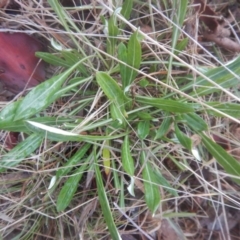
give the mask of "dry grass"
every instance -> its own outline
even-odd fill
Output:
[[[209,102],[232,103],[239,103],[239,86],[227,87],[217,84],[217,92],[204,95],[190,95],[197,88],[192,82],[192,89],[182,90],[191,80],[196,81],[199,75],[211,81],[216,80],[209,75],[205,71],[219,66],[230,71],[227,61],[235,59],[238,53],[228,51],[208,41],[201,43],[201,33],[204,29],[195,13],[194,5],[189,3],[183,26],[179,32],[177,44],[187,37],[189,41],[187,45],[178,53],[172,50],[173,17],[174,13],[172,9],[175,1],[134,1],[130,19],[126,20],[116,11],[116,17],[123,27],[117,37],[118,42],[127,43],[132,33],[138,28],[143,37],[141,67],[138,71],[138,75],[131,86],[129,95],[133,96],[133,108],[128,112],[127,126],[118,128],[111,120],[109,107],[111,103],[104,95],[95,79],[96,72],[101,71],[109,73],[121,86],[121,78],[118,67],[117,45],[113,55],[107,53],[107,34],[102,16],[107,20],[116,8],[122,5],[121,1],[89,1],[88,5],[68,7],[63,8],[67,13],[68,18],[60,19],[47,1],[16,1],[20,6],[19,12],[0,10],[1,31],[24,32],[38,38],[46,47],[45,51],[58,55],[59,51],[56,46],[66,50],[75,48],[84,60],[83,65],[86,70],[86,75],[73,72],[63,85],[62,92],[56,100],[43,110],[38,112],[34,117],[51,117],[56,119],[56,123],[46,122],[66,131],[84,135],[105,136],[105,131],[112,135],[122,134],[126,131],[129,135],[131,153],[134,160],[135,197],[131,195],[127,189],[130,179],[122,165],[122,154],[123,137],[108,141],[75,141],[49,140],[47,135],[40,143],[39,147],[16,165],[9,167],[0,174],[0,236],[4,239],[111,239],[99,197],[95,165],[100,167],[102,179],[114,222],[123,239],[239,239],[240,210],[239,201],[239,184],[232,180],[232,176],[210,153],[202,142],[200,135],[186,125],[180,114],[168,113],[156,108],[149,109],[146,105],[141,105],[135,97],[139,95],[151,98],[158,97],[172,98],[189,103],[194,103],[200,106],[195,112],[202,118],[207,125],[206,134],[235,155],[239,160],[239,114],[231,114],[209,104]],[[155,171],[153,185],[158,187],[162,200],[153,216],[146,203],[143,171],[147,161]],[[87,165],[75,193],[68,207],[64,211],[57,212],[57,201],[59,194],[65,183],[72,176],[79,176],[76,170]],[[175,123],[170,123],[162,137],[157,138],[156,133],[164,120],[170,116],[177,122],[180,130],[192,141],[195,153],[186,149],[176,135]],[[56,180],[53,187],[49,189],[50,182],[54,181],[56,174],[75,153],[86,146],[86,142],[92,144],[69,172]],[[141,120],[141,113],[151,115],[150,129],[146,138],[140,139],[138,125]],[[16,96],[3,95],[3,100],[0,104],[1,109],[26,95],[26,91]],[[9,150],[6,145],[8,131],[1,130],[0,156],[4,157]],[[64,67],[49,65],[47,69],[48,78],[65,71]],[[102,149],[107,149],[111,160],[111,165],[107,167],[102,157]],[[22,133],[17,136],[19,143],[27,139],[28,134]],[[235,35],[238,35],[238,19],[232,26]],[[223,115],[211,114],[209,108]],[[144,165],[142,161],[142,151],[144,155]],[[215,8],[219,7],[216,3],[212,3]],[[69,91],[64,91],[70,86]],[[110,173],[105,172],[110,168]]]

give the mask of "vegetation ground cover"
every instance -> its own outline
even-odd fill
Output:
[[[0,12],[1,32],[18,32],[29,34],[44,45],[43,50],[35,53],[41,62],[46,64],[46,79],[32,89],[25,89],[16,94],[7,83],[5,69],[0,65],[0,81],[8,87],[2,92],[0,118],[1,139],[0,150],[0,177],[1,181],[0,208],[0,236],[5,239],[239,239],[239,194],[240,174],[239,151],[239,109],[239,48],[238,2],[232,1],[195,1],[113,0],[85,1],[19,1],[3,1]]]

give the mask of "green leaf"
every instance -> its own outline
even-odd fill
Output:
[[[118,106],[117,107],[115,103],[111,103],[110,106],[110,110],[111,116],[113,120],[117,120],[118,122],[117,127],[122,126],[120,125],[125,126],[126,124],[125,125],[125,121],[126,123],[125,118],[120,108]]]
[[[151,165],[146,158],[145,154],[143,151],[141,154],[141,162],[144,167],[142,172],[142,176],[144,181],[144,193],[146,202],[149,209],[152,213],[152,214],[156,214],[155,213],[158,208],[160,204],[161,199],[160,196],[160,190],[158,186],[158,185],[155,184],[154,180],[154,173],[153,169]]]
[[[120,72],[122,80],[122,85],[124,92],[128,89],[126,88],[131,85],[138,73],[136,70],[135,70],[131,68],[139,69],[140,67],[142,54],[140,41],[139,40],[138,32],[136,30],[136,32],[132,34],[128,43],[128,47],[126,48],[124,44],[122,42],[119,46],[118,55],[119,60],[120,60],[126,64],[120,63]]]
[[[118,59],[123,62],[127,64],[127,56],[128,58],[127,50],[126,46],[122,43],[120,43],[118,49]],[[127,82],[128,77],[127,73],[128,75],[127,68],[128,68],[127,65],[123,64],[124,63],[119,63],[120,69],[120,73],[122,81],[122,84]],[[124,91],[124,87],[122,87],[123,89]]]
[[[223,149],[223,148],[206,136],[206,135],[202,133],[198,134],[201,136],[203,144],[216,160],[224,169],[227,173],[237,177],[239,178],[240,176],[240,163]],[[233,176],[232,180],[239,184],[240,184],[240,179],[234,178]]]
[[[238,103],[233,103],[211,102],[207,102],[207,104],[224,113],[236,118],[240,118],[240,104]],[[221,117],[222,115],[212,110],[208,109],[206,111],[210,114],[214,116]]]
[[[52,53],[42,52],[37,52],[35,53],[36,57],[43,59],[46,62],[50,64],[55,66],[59,66],[68,68],[72,66],[72,65],[68,63],[65,59],[61,58],[61,56],[50,54]]]
[[[235,77],[240,75],[240,67],[239,69],[240,61],[240,56],[235,59],[235,60],[228,64],[224,67],[223,66],[210,69],[203,74],[210,79],[215,83],[218,84],[225,89],[229,89],[229,88],[238,86],[239,85],[239,81],[238,77]],[[202,96],[221,91],[218,87],[215,86],[203,77],[199,76],[196,80],[191,79],[191,81],[189,84],[185,84],[180,90],[184,92],[194,88],[194,90],[189,94],[192,96]]]
[[[134,176],[135,167],[134,166],[134,161],[131,154],[130,150],[129,137],[130,136],[126,135],[123,142],[121,156],[122,154],[122,165],[125,172],[131,176]]]
[[[89,75],[83,63],[82,59],[84,59],[78,51],[73,49],[74,50],[68,51],[62,51],[61,54],[66,61],[70,65],[69,67],[73,66],[74,65],[80,61],[82,63],[80,63],[76,66],[76,70],[77,70],[86,77],[87,76]],[[85,59],[87,59],[86,57]]]
[[[73,70],[77,67],[79,63],[77,63],[69,69],[63,73],[52,78],[40,84],[30,91],[20,102],[17,109],[15,114],[14,121],[28,118],[35,114],[39,112],[50,105],[52,102],[56,100],[55,93],[60,90],[62,85],[67,78]]]
[[[0,172],[2,172],[6,170],[8,168],[14,167],[24,160],[39,147],[42,142],[42,140],[43,138],[37,134],[32,134],[6,154],[3,156],[2,157],[0,163]]]
[[[129,19],[132,11],[133,4],[133,0],[126,0],[128,1],[123,1],[122,9],[121,11],[121,15],[127,20]],[[123,28],[122,25],[121,27]]]
[[[115,80],[108,75],[107,73],[103,72],[97,72],[96,77],[97,81],[99,85],[102,89],[105,94],[108,98],[109,100],[115,102],[119,107],[123,107],[125,102],[126,98],[123,93],[123,92]]]
[[[190,138],[186,136],[183,132],[182,133],[175,122],[175,133],[178,139],[182,146],[189,150],[193,149],[192,148],[192,142]]]
[[[166,191],[173,195],[173,196],[177,197],[178,195],[178,194],[177,190],[172,187],[169,182],[165,179],[161,173],[158,168],[155,168],[154,172],[153,173],[154,182],[164,187],[165,187]]]
[[[121,239],[120,234],[119,234],[113,219],[112,213],[107,196],[103,183],[101,174],[96,158],[95,159],[95,172],[96,176],[97,188],[99,200],[103,214],[105,220],[112,239],[120,240]]]
[[[11,103],[6,106],[0,113],[0,118],[1,122],[12,122],[16,113],[18,107],[21,103],[22,100],[17,100],[19,101],[13,102]]]
[[[152,115],[147,112],[138,112],[137,115],[140,119],[145,120],[152,120],[153,119]]]
[[[31,121],[26,121],[26,125],[29,129],[30,130],[36,133],[53,141],[61,142],[72,141],[100,141],[109,140],[125,136],[126,132],[118,135],[113,135],[109,134],[105,136],[82,135],[62,130],[58,128],[52,127],[39,123]]]
[[[104,146],[102,150],[102,151],[103,164],[105,173],[107,176],[110,172],[111,162],[111,157],[109,147],[110,147],[109,144],[110,144],[109,140],[107,141],[105,141]]]
[[[172,17],[172,22],[174,23],[172,27],[172,36],[171,38],[172,42],[171,47],[173,54],[178,55],[179,52],[176,49],[177,42],[180,34],[184,19],[185,19],[187,9],[188,1],[189,0],[184,0],[178,1],[174,0],[173,3],[173,7],[174,11],[172,13],[173,19]],[[169,58],[168,71],[168,78],[171,73],[173,57],[172,53]]]
[[[188,40],[188,38],[184,38],[184,39],[177,43],[176,48],[175,54],[177,55],[183,51],[186,47],[188,43],[189,38]]]
[[[117,36],[119,31],[117,26],[116,23],[116,17],[114,13],[109,19],[108,22],[108,30],[107,47],[107,53],[114,57],[115,53],[115,49],[117,44]]]
[[[135,69],[139,69],[140,68],[141,60],[142,55],[141,46],[138,36],[138,31],[134,32],[130,38],[128,45],[128,50],[127,61],[128,65],[134,67]],[[139,73],[135,70],[128,68],[129,75],[128,76],[129,79],[127,83],[128,83],[125,87],[129,86],[133,81],[138,74]],[[123,85],[123,89],[125,89],[124,87],[124,83]]]
[[[203,131],[208,129],[208,125],[207,124],[200,116],[195,113],[186,113],[188,114],[183,114],[181,115],[182,119],[186,122],[186,126],[187,124],[193,131],[198,132]]]
[[[29,131],[29,129],[25,126],[25,122],[24,120],[21,120],[17,121],[0,121],[0,129],[3,130],[14,132],[23,132],[28,133]]]
[[[56,175],[58,178],[67,174],[71,171],[72,168],[76,166],[76,164],[80,163],[82,159],[91,146],[91,144],[87,143],[85,143],[68,161],[57,171]]]
[[[188,103],[184,103],[174,100],[168,99],[154,98],[150,97],[136,96],[135,98],[138,103],[141,103],[145,105],[149,105],[163,110],[169,112],[178,113],[182,113],[193,112],[194,110],[194,105]]]
[[[57,201],[57,210],[58,212],[63,211],[67,208],[70,203],[76,191],[83,174],[86,171],[88,164],[87,162],[80,167],[76,170],[72,176],[68,178],[61,190],[58,196]],[[91,157],[87,158],[90,159],[90,158]]]
[[[169,130],[170,127],[173,121],[172,117],[168,116],[166,116],[163,120],[159,128],[156,133],[156,135],[154,139],[155,140],[162,138]]]
[[[150,129],[150,121],[148,120],[144,120],[146,121],[141,121],[138,123],[137,132],[140,139],[143,140],[148,136]]]
[[[121,89],[114,79],[110,77],[107,73],[103,72],[99,72],[96,74],[96,78],[99,85],[102,89],[103,91],[110,101],[114,103],[116,107],[111,111],[112,115],[113,115],[113,119],[120,118],[121,120],[125,119],[122,117],[126,116],[125,107],[124,107],[126,99]]]
[[[0,121],[0,129],[13,132],[22,132],[29,133],[29,129],[26,125],[26,124],[25,120],[12,121],[10,120],[8,121]],[[61,118],[51,117],[41,117],[37,118],[33,118],[29,120],[31,121],[48,125],[53,126],[58,126],[59,124],[70,123],[68,122],[73,122],[76,120],[69,118]]]

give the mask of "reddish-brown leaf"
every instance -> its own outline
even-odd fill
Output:
[[[39,59],[35,55],[35,51],[43,51],[43,48],[40,42],[28,35],[23,33],[16,33],[12,34],[8,33],[0,32],[0,80],[6,87],[10,92],[17,93],[21,91],[26,87],[33,87],[37,85],[45,79],[45,67],[43,62],[39,63]]]

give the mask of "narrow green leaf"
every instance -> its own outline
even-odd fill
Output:
[[[129,137],[130,136],[126,135],[123,142],[121,156],[122,154],[122,165],[125,172],[131,176],[134,176],[135,167],[134,166],[134,161],[131,154],[130,149]]]
[[[76,50],[73,49],[72,51],[62,51],[61,53],[63,57],[70,66],[70,67],[79,62],[80,61],[82,62],[80,63],[76,66],[76,70],[77,70],[82,74],[85,76],[88,76],[88,73],[82,61],[80,60],[83,59],[83,58],[80,53]],[[85,59],[87,59],[86,57]]]
[[[43,59],[46,62],[52,65],[56,66],[60,66],[68,68],[72,66],[69,62],[59,56],[51,54],[52,53],[42,52],[36,52],[35,55],[39,58]]]
[[[57,204],[56,204],[58,212],[63,211],[67,208],[70,203],[77,189],[79,182],[81,179],[88,166],[87,162],[80,167],[76,170],[72,176],[68,178],[61,190],[58,196],[57,200]],[[89,157],[88,159],[90,159]]]
[[[186,125],[188,125],[193,131],[198,132],[203,131],[208,129],[208,125],[207,124],[200,116],[195,113],[188,113],[186,114],[182,114],[181,116],[184,121],[185,119]]]
[[[176,123],[175,124],[175,133],[178,139],[182,146],[189,150],[193,149],[192,148],[192,142],[190,138],[188,137],[181,131],[180,130]]]
[[[121,134],[117,135],[113,135],[109,134],[105,136],[100,136],[82,135],[73,133],[69,131],[65,131],[58,128],[52,127],[39,123],[31,121],[26,121],[26,125],[29,129],[30,130],[36,133],[53,141],[61,142],[72,141],[101,141],[115,139],[126,135],[126,133]]]
[[[234,176],[239,177],[240,177],[240,163],[223,149],[223,148],[206,136],[204,133],[200,133],[199,135],[201,136],[203,143],[207,149],[221,166],[223,167],[226,172]],[[237,183],[240,184],[240,179],[235,178],[231,178]]]
[[[111,110],[111,111],[113,118],[114,119],[118,118],[121,119],[122,123],[124,123],[124,116],[126,116],[126,113],[124,105],[125,105],[126,98],[123,93],[121,89],[114,79],[110,77],[107,73],[103,72],[99,72],[96,74],[96,78],[99,85],[102,89],[103,91],[110,101],[112,101],[116,107],[113,106]]]
[[[121,15],[127,20],[129,19],[132,11],[133,4],[133,0],[126,0],[128,1],[123,1],[122,9],[121,11]],[[122,25],[121,27],[123,28]]]
[[[126,47],[122,42],[119,46],[118,55],[119,60],[123,61],[127,65],[120,63],[120,72],[122,80],[122,85],[124,92],[126,91],[128,86],[133,82],[138,73],[137,71],[131,68],[132,67],[136,69],[140,68],[142,53],[141,46],[138,34],[137,30],[136,32],[132,34],[129,40],[127,48]]]
[[[207,102],[207,104],[224,113],[236,118],[240,118],[240,104],[238,103],[233,103],[215,102]],[[214,116],[221,117],[222,115],[212,110],[208,109],[206,111],[210,114]]]
[[[0,113],[0,120],[4,122],[8,122],[9,120],[9,122],[13,121],[15,115],[19,105],[20,105],[22,100],[22,99],[15,102],[13,102],[9,104],[5,107],[4,108]]]
[[[140,139],[143,140],[148,136],[150,129],[150,121],[148,120],[144,120],[146,121],[141,121],[138,123],[137,132]]]
[[[107,196],[103,183],[101,174],[96,158],[95,160],[95,172],[96,176],[97,188],[99,200],[103,214],[105,220],[112,239],[120,240],[121,239],[120,234],[119,234],[113,219],[112,213]]]
[[[102,150],[103,164],[105,173],[107,176],[110,172],[110,168],[111,166],[110,159],[111,159],[109,147],[110,147],[109,144],[110,144],[109,139],[107,142],[106,140],[104,146]]]
[[[110,104],[110,110],[111,116],[113,120],[117,120],[118,122],[118,126],[125,126],[125,118],[120,108],[119,108],[114,102]]]
[[[127,64],[127,59],[128,53],[127,55],[127,50],[126,46],[122,43],[120,43],[118,49],[118,59],[123,62]],[[128,80],[128,76],[127,73],[128,75],[127,69],[128,67],[124,64],[123,63],[119,63],[120,69],[120,73],[122,82],[122,86],[124,83],[124,87],[125,86]],[[124,89],[126,88],[122,87],[124,91]]]
[[[138,37],[138,33],[136,30],[131,36],[128,44],[128,48],[127,61],[128,65],[135,68],[135,69],[139,69],[140,67],[142,54],[141,45]],[[128,68],[128,80],[125,86],[124,82],[123,84],[123,88],[125,91],[125,87],[129,86],[134,80],[138,74],[138,72],[137,71],[130,68]]]
[[[154,139],[155,140],[162,138],[169,130],[170,127],[173,121],[172,117],[168,116],[166,116],[163,120],[159,128],[156,133],[156,135]]]
[[[66,163],[57,171],[56,175],[58,178],[67,174],[72,170],[72,168],[76,166],[76,164],[80,163],[82,159],[91,146],[91,144],[87,143],[85,143],[84,146],[81,147]]]
[[[214,68],[212,68],[204,72],[204,75],[209,78],[214,82],[219,85],[225,89],[229,89],[229,88],[238,86],[239,84],[239,79],[230,72],[231,71],[236,74],[235,75],[239,76],[240,74],[240,67],[239,69],[240,61],[240,56],[233,61],[232,61],[224,67],[223,66]],[[200,76],[195,80],[191,79],[189,84],[185,84],[180,90],[184,92],[194,89],[190,94],[192,96],[202,96],[216,92],[220,92],[219,88],[213,85],[207,80]]]
[[[77,63],[69,69],[63,73],[52,78],[40,84],[34,88],[23,98],[19,104],[15,114],[14,121],[28,118],[42,110],[51,104],[56,98],[54,94],[58,91],[59,91],[63,83],[73,70],[77,67],[79,63]]]
[[[147,160],[143,151],[141,154],[141,162],[144,167],[142,173],[143,178],[144,182],[144,193],[146,202],[149,209],[152,213],[152,214],[156,214],[155,213],[158,208],[160,204],[161,199],[160,196],[160,191],[159,187],[155,184],[154,179],[154,173],[153,169],[151,165]]]
[[[184,39],[177,43],[176,48],[175,54],[177,55],[183,51],[186,47],[188,43],[189,38],[188,40],[188,38],[184,38]]]
[[[25,133],[29,132],[29,129],[25,126],[25,122],[24,120],[21,120],[17,121],[0,121],[0,129],[3,130],[14,132],[25,132]]]
[[[182,113],[193,112],[194,110],[194,105],[188,103],[184,103],[174,100],[169,99],[153,98],[140,96],[136,96],[135,98],[138,103],[141,103],[145,105],[149,105],[154,107],[159,108],[165,111],[169,112],[178,113]]]
[[[171,186],[169,182],[165,179],[161,173],[158,168],[155,168],[154,172],[153,173],[154,182],[166,188],[165,189],[165,190],[174,196],[178,197],[178,193],[176,189]]]
[[[0,163],[0,172],[2,172],[6,170],[8,168],[14,167],[24,160],[39,147],[42,142],[42,137],[37,134],[32,134],[6,154],[3,156],[2,157]]]
[[[140,119],[145,120],[152,120],[153,119],[152,115],[147,112],[138,112],[137,114]]]
[[[172,42],[171,47],[172,51],[176,56],[178,53],[178,51],[176,51],[176,47],[177,43],[181,30],[186,14],[188,2],[188,0],[184,0],[178,1],[174,0],[173,3],[173,8],[174,10],[172,14],[173,18],[172,19],[173,23],[174,23],[172,27],[172,36],[171,38]],[[173,57],[173,55],[170,55],[168,67],[168,78],[171,73]]]
[[[125,102],[126,98],[123,93],[123,92],[120,87],[114,79],[110,77],[107,73],[103,72],[97,72],[96,77],[97,81],[99,85],[102,89],[105,94],[108,98],[109,100],[115,102],[119,107],[123,107]]]
[[[117,36],[119,31],[117,26],[116,23],[116,17],[114,13],[109,19],[108,22],[108,30],[107,47],[107,53],[114,57],[115,53],[115,49],[117,44]]]
[[[26,124],[25,120],[12,121],[10,120],[8,121],[0,121],[0,129],[13,132],[22,132],[29,133],[29,129],[26,125]],[[31,121],[48,125],[53,126],[58,126],[59,124],[70,123],[75,121],[75,119],[67,118],[45,117],[41,117],[37,118],[33,118],[29,120]]]

